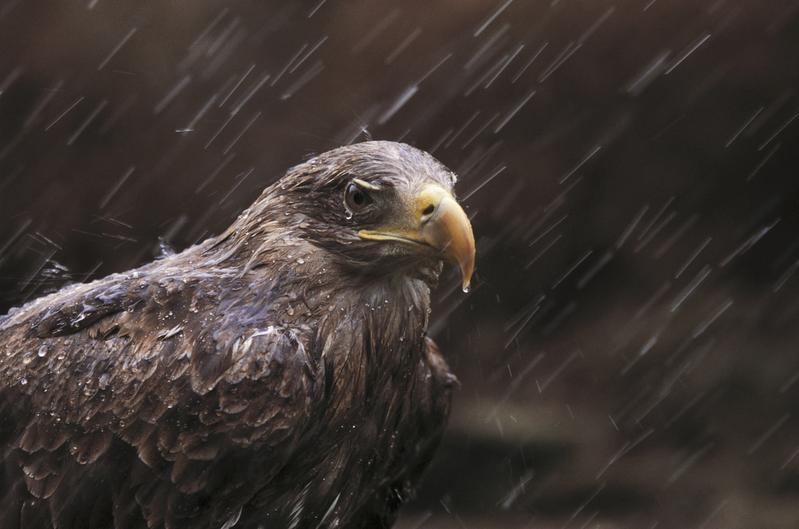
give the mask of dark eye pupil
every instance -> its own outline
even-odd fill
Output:
[[[356,185],[351,183],[346,190],[346,204],[352,209],[360,209],[366,206],[370,203],[370,198],[367,193]]]

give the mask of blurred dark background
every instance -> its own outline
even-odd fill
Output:
[[[127,2],[1,0],[0,5],[0,312],[71,281],[84,281],[142,264],[170,248],[181,249],[220,231],[286,168],[330,147],[370,138],[401,140],[430,151],[460,175],[459,190],[478,235],[478,277],[471,295],[462,294],[452,273],[439,290],[433,332],[462,381],[448,435],[416,501],[404,509],[402,528],[799,528],[799,178],[796,148],[799,135],[799,2],[743,0],[559,0],[327,1],[293,2],[184,0]]]

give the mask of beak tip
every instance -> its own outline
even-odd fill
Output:
[[[464,293],[469,293],[471,290],[471,281],[473,273],[473,266],[467,267],[461,267],[462,281],[462,289]]]

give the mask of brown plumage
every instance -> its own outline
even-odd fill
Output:
[[[404,144],[369,142],[332,150],[293,168],[272,186],[221,235],[136,270],[69,287],[0,316],[0,525],[3,529],[264,528],[389,528],[435,450],[449,411],[450,389],[455,379],[435,345],[425,336],[430,308],[430,288],[436,283],[443,258],[458,263],[468,284],[474,264],[474,243],[466,216],[450,196],[455,176],[430,156]]]

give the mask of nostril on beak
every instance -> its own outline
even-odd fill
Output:
[[[428,204],[430,205],[426,206],[422,212],[423,217],[428,217],[434,213],[435,209],[435,205],[433,204]]]

